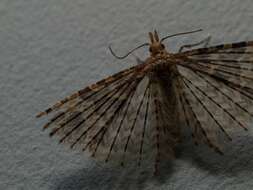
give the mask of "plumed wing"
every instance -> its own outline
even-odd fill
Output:
[[[105,89],[110,87],[116,84],[121,81],[126,80],[135,73],[135,71],[140,67],[140,68],[144,65],[139,65],[139,66],[135,66],[117,73],[113,75],[99,81],[94,84],[90,85],[63,99],[42,112],[38,113],[36,117],[40,117],[48,114],[54,111],[58,111],[59,109],[63,109],[67,107],[77,106],[86,100],[95,96]]]
[[[146,163],[150,166],[150,161],[154,163],[156,169],[160,161],[165,158],[172,158],[174,148],[178,139],[178,130],[172,127],[175,122],[172,116],[173,114],[169,106],[168,98],[165,94],[165,90],[160,82],[160,80],[153,70],[152,65],[147,65],[143,64],[121,72],[82,90],[67,98],[38,115],[41,116],[51,112],[59,112],[43,127],[51,129],[50,136],[56,136],[60,137],[60,142],[70,144],[71,148],[78,148],[89,153],[100,160],[116,162],[123,165],[129,161],[135,161],[140,165]]]
[[[253,41],[250,42],[241,42],[237,43],[214,46],[214,47],[198,49],[190,51],[184,53],[189,59],[185,62],[184,66],[188,65],[187,66],[192,69],[197,70],[202,73],[218,80],[222,82],[231,87],[235,88],[239,91],[243,93],[247,94],[252,97],[253,91]]]
[[[185,117],[188,125],[192,127],[193,135],[195,141],[203,141],[220,153],[222,153],[219,146],[220,136],[225,135],[227,140],[231,140],[230,136],[237,127],[247,130],[247,126],[251,125],[253,120],[253,42],[241,42],[238,43],[223,45],[207,48],[198,49],[189,51],[183,53],[188,57],[182,59],[178,66],[179,75],[176,81],[176,86],[178,97],[182,110],[185,114]]]

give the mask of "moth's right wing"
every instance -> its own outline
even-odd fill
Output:
[[[253,117],[253,61],[252,57],[253,53],[253,41],[248,42],[243,42],[228,44],[224,44],[206,48],[196,49],[188,51],[182,53],[182,60],[178,62],[177,69],[178,67],[179,74],[176,81],[176,90],[181,104],[182,112],[184,114],[189,127],[191,126],[193,134],[193,138],[198,142],[204,142],[216,150],[217,152],[222,153],[219,145],[222,144],[225,139],[231,140],[233,134],[240,128],[247,130],[247,127],[252,125]],[[218,138],[221,136],[225,136],[225,138]]]

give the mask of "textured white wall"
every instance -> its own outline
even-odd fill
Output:
[[[192,35],[170,39],[167,44],[171,51],[176,50],[181,44],[199,41],[211,33],[212,37],[211,44],[249,40],[253,40],[253,4],[252,0],[161,0],[138,0],[133,1],[119,0],[102,1],[92,0],[0,0],[0,122],[0,189],[6,190],[39,189],[67,190],[96,189],[179,189],[200,189],[204,190],[229,189],[253,189],[253,129],[246,137],[235,139],[223,158],[210,151],[194,147],[189,141],[181,145],[179,158],[169,165],[162,176],[156,178],[136,172],[134,168],[126,169],[119,171],[96,164],[83,154],[74,152],[63,146],[58,146],[56,141],[48,138],[48,134],[41,131],[41,127],[44,121],[35,119],[35,114],[45,108],[50,104],[80,88],[117,71],[135,64],[135,60],[133,56],[122,61],[116,60],[109,53],[107,47],[111,42],[114,48],[119,54],[123,54],[137,45],[147,41],[147,33],[155,28],[163,35],[203,28],[204,32]],[[141,50],[134,54],[143,57],[148,54]]]

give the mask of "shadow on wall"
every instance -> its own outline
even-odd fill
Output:
[[[97,166],[92,168],[86,169],[81,169],[76,171],[61,179],[54,179],[57,180],[54,190],[92,190],[103,189],[107,190],[120,189],[124,190],[143,189],[149,184],[163,184],[170,176],[173,172],[171,167],[170,169],[171,164],[166,164],[164,168],[159,176],[154,176],[152,172],[148,171],[139,172],[141,171],[135,166],[128,168],[123,168],[119,170],[111,169],[104,167],[99,167]]]
[[[149,186],[163,184],[170,179],[170,176],[173,175],[173,162],[171,162],[161,166],[161,170],[158,176],[154,176],[152,172],[148,171],[140,172],[140,169],[135,166],[117,169],[110,169],[103,166],[96,166],[92,168],[78,170],[60,179],[59,178],[55,179],[55,184],[54,190],[92,190],[103,189],[107,190],[120,189],[124,190],[143,189]],[[209,171],[212,175],[223,176],[235,176],[241,172],[252,172],[253,164],[253,137],[247,136],[239,138],[235,138],[234,141],[228,144],[224,151],[224,157],[215,153],[206,146],[195,147],[190,141],[187,141],[180,146],[177,154],[178,159],[183,160],[186,162],[191,162],[193,167]]]
[[[220,175],[233,176],[237,177],[239,173],[248,172],[252,173],[253,167],[253,136],[246,135],[248,136],[235,137],[232,142],[228,143],[223,149],[224,155],[220,155],[216,154],[206,146],[200,147],[192,147],[188,144],[183,148],[185,151],[181,153],[181,159],[185,160],[192,163],[196,167],[205,170],[209,171],[211,174],[219,176]]]

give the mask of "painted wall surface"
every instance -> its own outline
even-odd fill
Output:
[[[191,141],[186,141],[179,147],[180,151],[178,159],[168,165],[165,173],[156,178],[147,174],[139,174],[135,167],[120,170],[106,167],[102,164],[97,164],[83,153],[74,152],[63,146],[59,146],[55,139],[49,139],[48,134],[40,130],[45,120],[39,120],[35,118],[36,113],[42,110],[56,101],[87,85],[130,66],[136,64],[135,57],[131,56],[124,60],[116,60],[108,50],[107,46],[111,43],[118,54],[124,54],[130,49],[148,40],[147,32],[157,29],[161,36],[169,34],[202,28],[204,32],[170,39],[166,44],[171,51],[177,51],[180,45],[199,41],[208,36],[212,36],[212,45],[228,42],[253,40],[253,2],[249,0],[200,0],[141,0],[137,1],[115,0],[106,1],[90,0],[0,0],[0,6],[0,150],[0,189],[5,190],[68,190],[127,189],[131,190],[136,189],[207,190],[242,189],[246,190],[253,189],[253,126],[248,134],[244,133],[233,141],[223,157],[214,154],[210,149],[194,147]],[[139,50],[134,54],[142,59],[147,55],[147,50]]]

